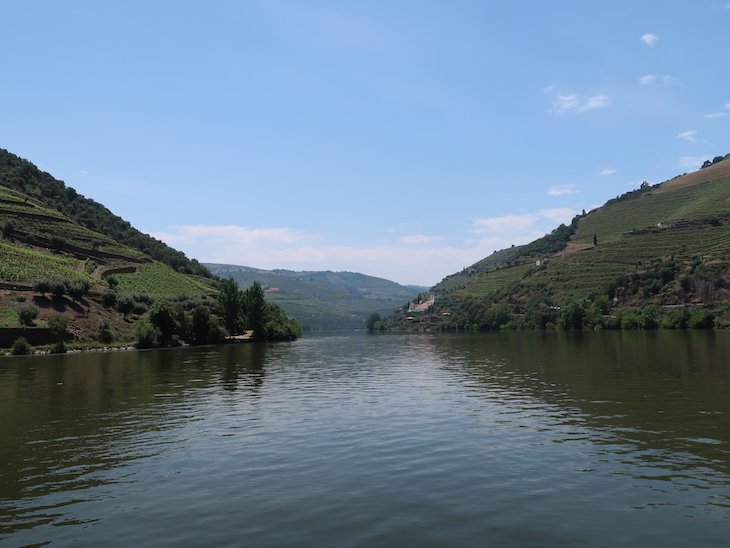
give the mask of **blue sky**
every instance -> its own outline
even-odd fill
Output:
[[[270,268],[358,271],[407,283],[429,285],[501,248],[533,240],[584,209],[588,210],[648,180],[654,183],[697,168],[705,159],[730,152],[730,74],[724,62],[730,47],[730,3],[719,1],[505,2],[472,1],[129,1],[125,2],[4,0],[3,9],[0,146],[26,158],[136,225],[200,260]]]

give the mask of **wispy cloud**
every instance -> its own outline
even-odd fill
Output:
[[[641,41],[648,46],[654,46],[655,43],[659,40],[658,36],[651,33],[644,33],[640,38]]]
[[[669,85],[675,82],[675,78],[673,76],[666,74],[662,75],[652,74],[647,74],[639,77],[639,84],[643,86],[647,86],[655,84]]]
[[[548,196],[560,196],[574,194],[578,192],[578,186],[570,184],[564,185],[552,185],[548,191]]]
[[[686,169],[690,169],[695,170],[700,168],[705,161],[710,160],[710,156],[706,155],[701,156],[683,156],[679,158],[678,164],[680,168]]]
[[[83,176],[87,176],[89,173],[89,171],[85,169],[80,169],[78,173]]]
[[[340,245],[328,242],[320,235],[288,228],[251,228],[232,225],[194,225],[190,226],[177,226],[151,235],[172,245],[203,262],[235,264],[267,269],[282,268],[297,270],[317,270],[354,271],[381,277],[403,283],[433,285],[447,275],[457,271],[512,243],[526,243],[495,234],[488,234],[475,240],[466,241],[462,246],[439,244],[440,237],[417,234],[405,237],[391,244],[379,245]],[[558,213],[546,210],[544,219]]]
[[[600,170],[599,175],[602,176],[608,176],[618,172],[618,170],[614,168],[605,168]]]
[[[605,108],[611,103],[611,99],[606,95],[597,95],[589,97],[585,99],[576,94],[558,94],[554,95],[552,111],[556,113],[566,113],[571,112],[578,113],[582,113],[597,109]]]
[[[432,243],[442,241],[444,237],[438,236],[433,236],[418,234],[413,235],[409,235],[403,236],[398,240],[402,243],[408,245],[420,245]]]
[[[486,235],[500,238],[511,242],[516,245],[529,242],[543,235],[554,228],[556,223],[569,222],[575,212],[570,208],[553,208],[541,210],[535,213],[513,214],[477,219],[473,223],[471,233]]]
[[[717,112],[704,115],[704,118],[712,119],[713,118],[720,118],[730,116],[730,102],[726,102],[723,106],[724,111],[726,112]]]
[[[697,131],[695,130],[688,130],[683,132],[682,132],[675,137],[678,139],[685,140],[691,142],[697,142]]]

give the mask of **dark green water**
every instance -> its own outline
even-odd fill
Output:
[[[291,344],[263,346],[247,345],[184,350],[2,359],[0,365],[0,545],[75,545],[396,546],[655,545],[726,544],[730,535],[730,333],[512,333],[474,336],[338,336],[310,338]]]

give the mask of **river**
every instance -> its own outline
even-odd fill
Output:
[[[604,333],[508,333],[473,335],[338,335],[309,337],[293,343],[0,359],[0,545],[107,546],[526,546],[648,544],[667,546],[725,544],[730,536],[730,332],[608,332]]]

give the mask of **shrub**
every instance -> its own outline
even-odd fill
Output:
[[[56,314],[51,316],[47,322],[47,326],[51,331],[56,341],[61,342],[66,338],[67,334],[66,330],[68,323],[68,319],[64,316],[60,314]]]
[[[141,321],[136,325],[137,348],[142,349],[154,348],[158,345],[159,331],[152,326],[148,321]]]
[[[50,352],[53,354],[61,354],[66,353],[66,348],[64,343],[63,340],[59,340],[52,346]]]
[[[109,288],[113,290],[117,287],[119,283],[119,279],[112,275],[107,277],[106,278],[106,282]]]
[[[113,308],[117,303],[117,293],[110,289],[104,289],[101,294],[101,301],[102,305],[106,308]]]
[[[13,343],[11,349],[11,353],[14,355],[28,355],[31,351],[31,347],[27,340],[23,337],[18,337]]]
[[[20,320],[22,324],[27,326],[31,326],[38,315],[39,310],[36,306],[29,304],[21,307],[18,311],[18,315]]]
[[[641,322],[638,316],[634,312],[630,312],[621,317],[621,330],[637,330],[641,326]]]
[[[98,336],[100,341],[105,343],[109,343],[113,340],[113,336],[110,324],[108,319],[104,317],[100,317],[98,323]]]
[[[714,315],[708,311],[704,310],[698,310],[693,313],[689,319],[687,324],[689,328],[694,329],[711,329],[714,325]]]

